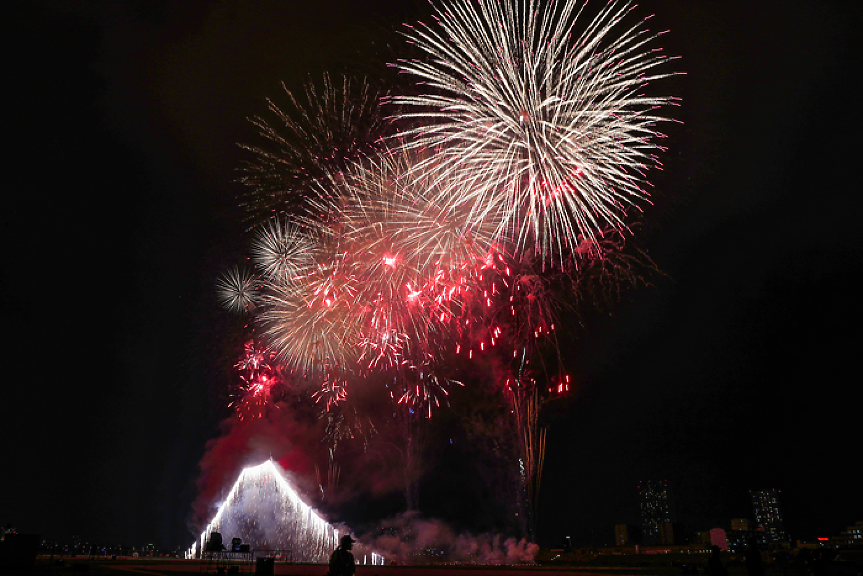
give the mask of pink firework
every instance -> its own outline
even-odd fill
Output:
[[[229,406],[234,408],[239,419],[255,418],[263,416],[266,406],[270,403],[272,388],[281,381],[279,369],[272,364],[273,354],[269,349],[258,347],[253,340],[245,344],[243,357],[234,366],[239,371],[240,383],[237,387]]]
[[[305,372],[317,373],[330,364],[345,365],[353,363],[357,356],[355,345],[359,338],[355,307],[357,294],[361,281],[350,253],[339,239],[332,235],[321,239],[314,256],[315,262],[308,272],[296,277],[290,282],[269,285],[261,299],[262,305],[257,320],[278,361]]]
[[[332,368],[326,371],[325,378],[319,390],[312,394],[312,397],[316,403],[323,405],[326,411],[330,411],[335,406],[347,399],[347,378],[336,368]]]
[[[448,315],[438,294],[429,293],[435,278],[481,256],[488,248],[493,230],[490,226],[465,226],[465,215],[456,210],[443,210],[432,201],[435,183],[415,175],[409,180],[406,176],[417,161],[415,153],[390,152],[357,163],[348,174],[333,175],[319,193],[318,211],[329,214],[338,224],[338,234],[354,273],[360,280],[353,298],[359,333],[358,346],[362,363],[366,369],[393,368],[404,360],[406,346],[416,350],[432,347],[441,339],[441,312],[445,321]],[[332,202],[333,190],[339,190],[339,202]]]
[[[445,377],[442,368],[434,358],[427,354],[422,354],[421,358],[413,362],[405,360],[399,370],[401,390],[400,397],[392,390],[390,396],[396,404],[404,405],[413,409],[427,418],[431,419],[434,413],[443,406],[448,406],[451,386],[465,386],[462,382]]]

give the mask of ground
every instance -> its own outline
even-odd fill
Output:
[[[695,574],[702,574],[705,558],[695,557],[686,567],[680,559],[672,559],[649,566],[633,567],[564,566],[558,565],[496,567],[484,566],[359,566],[356,576],[563,576],[567,575],[590,576],[680,576],[693,573],[690,567],[700,566]],[[84,559],[67,559],[61,564],[50,565],[47,561],[39,559],[34,567],[26,569],[2,570],[0,576],[49,575],[61,576],[79,574],[118,576],[126,574],[165,575],[219,573],[214,569],[210,570],[198,560],[148,559],[90,560]],[[308,576],[325,576],[328,568],[324,565],[276,563],[275,575]],[[765,576],[802,576],[807,573],[804,568],[793,565],[782,567],[771,563]],[[727,563],[730,576],[746,576],[745,568],[741,563],[732,561]],[[239,574],[255,574],[255,565],[243,566]]]

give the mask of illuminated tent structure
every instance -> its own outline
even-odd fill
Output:
[[[313,562],[326,563],[339,541],[339,531],[319,516],[315,510],[304,503],[283,472],[271,459],[259,465],[244,469],[214,517],[190,551],[193,558],[197,557],[199,552],[205,550],[211,533],[219,532],[228,543],[238,537],[256,553],[266,552],[275,556],[283,556],[295,562]],[[374,553],[365,553],[359,548],[355,553],[358,563],[382,564],[382,557]]]

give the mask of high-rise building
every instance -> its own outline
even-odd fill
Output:
[[[642,533],[645,543],[663,543],[662,525],[673,521],[672,514],[671,499],[666,481],[658,482],[647,481],[640,482],[638,487],[640,511],[642,522]]]
[[[779,491],[774,489],[767,490],[750,491],[752,501],[755,524],[755,528],[764,532],[767,541],[773,544],[788,540],[786,533],[785,535],[783,520],[778,500]]]
[[[625,524],[615,524],[615,546],[624,546],[630,543],[629,531],[629,527]]]
[[[841,548],[848,547],[857,547],[863,545],[863,521],[859,521],[850,526],[837,537],[833,539],[837,547]]]
[[[615,545],[620,546],[637,545],[642,543],[641,528],[637,526],[624,524],[615,524]]]
[[[736,518],[731,520],[731,530],[736,531],[749,531],[749,522],[747,518]]]

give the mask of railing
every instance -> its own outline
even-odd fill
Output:
[[[255,574],[261,572],[258,564],[272,564],[276,562],[292,562],[292,550],[286,549],[257,549],[245,551],[232,551],[228,550],[216,551],[205,551],[200,553],[200,572],[231,575],[232,574]]]
[[[292,550],[288,549],[257,549],[252,552],[256,558],[261,557],[268,558],[272,558],[276,561],[283,562],[293,562]]]

